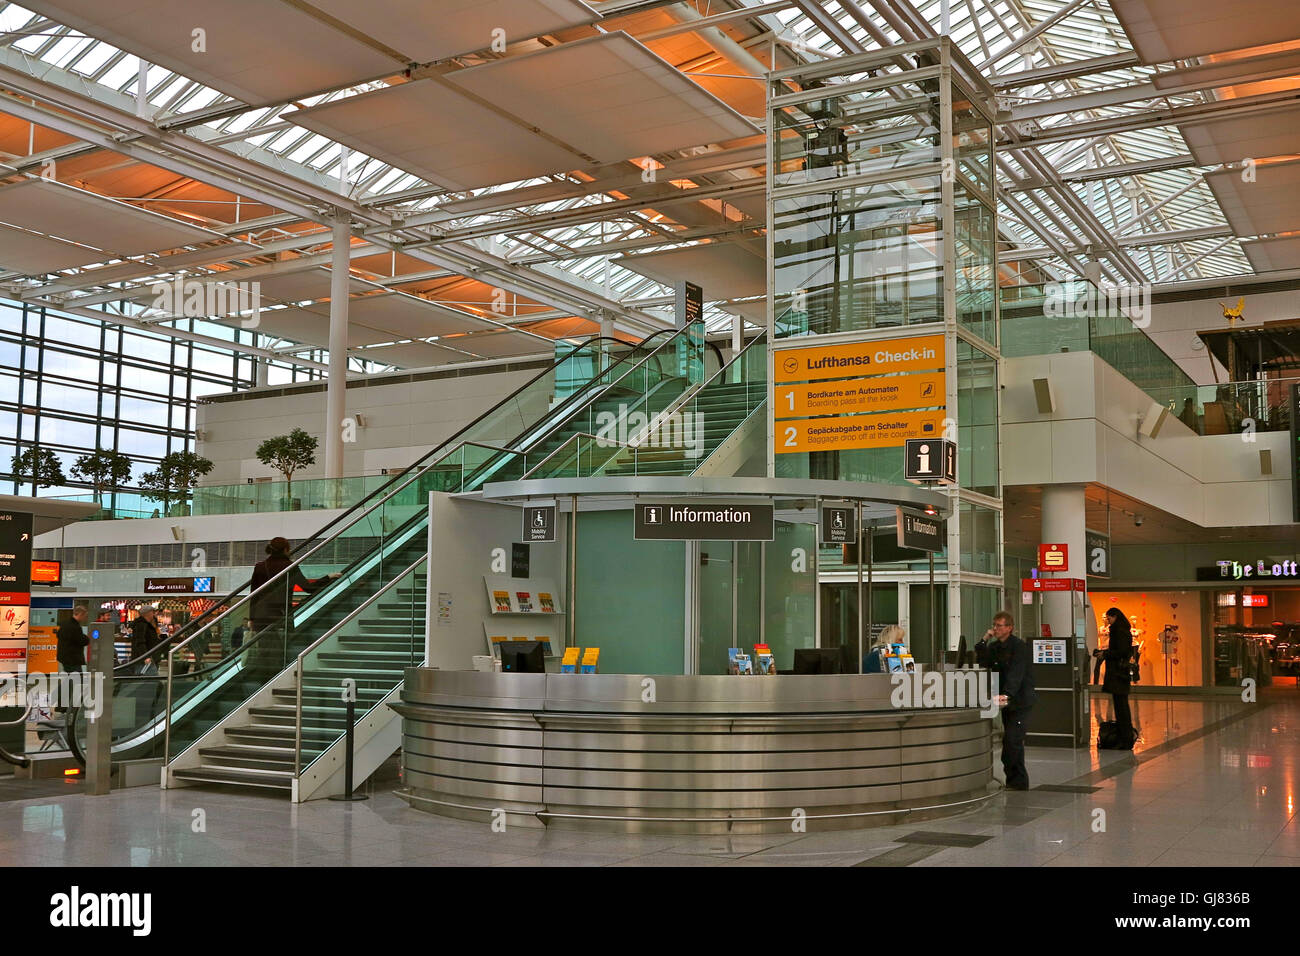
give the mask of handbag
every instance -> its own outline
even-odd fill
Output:
[[[1102,721],[1099,726],[1097,745],[1098,749],[1120,749],[1119,744],[1119,740],[1118,725],[1116,721]]]

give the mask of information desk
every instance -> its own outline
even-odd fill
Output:
[[[413,668],[407,671],[401,704],[392,705],[403,717],[404,799],[420,810],[472,820],[504,820],[507,826],[557,826],[661,832],[746,832],[865,827],[944,816],[972,808],[991,795],[991,722],[972,707],[896,709],[892,704],[890,675],[668,676],[491,673]]]

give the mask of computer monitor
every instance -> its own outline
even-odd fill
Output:
[[[545,660],[543,644],[537,641],[512,641],[501,644],[502,672],[527,673],[545,673]]]
[[[843,672],[843,653],[841,648],[833,647],[829,648],[806,648],[794,650],[793,669],[793,674],[839,674]]]

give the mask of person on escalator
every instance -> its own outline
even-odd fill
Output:
[[[285,537],[277,536],[266,545],[267,558],[255,565],[251,583],[250,630],[254,635],[250,661],[259,674],[267,679],[286,665],[285,653],[287,641],[293,629],[290,611],[294,587],[310,594],[341,575],[337,572],[315,579],[307,579],[291,557],[291,545]]]
[[[87,617],[87,608],[83,605],[78,605],[72,610],[71,615],[57,628],[56,635],[57,644],[56,655],[57,661],[62,671],[69,673],[78,673],[85,669],[86,659],[86,649],[89,644],[89,639],[81,628]]]

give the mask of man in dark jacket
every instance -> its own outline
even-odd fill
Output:
[[[137,659],[153,649],[161,640],[156,623],[156,608],[150,604],[140,608],[138,618],[131,624],[132,642],[131,658]],[[142,671],[150,661],[156,664],[167,657],[167,648],[160,648],[148,661],[139,661],[139,667]]]
[[[992,637],[996,640],[989,642],[990,669],[999,675],[999,705],[1003,707],[1002,717],[1004,730],[1002,757],[1007,790],[1026,790],[1030,788],[1024,753],[1026,729],[1029,716],[1036,699],[1031,670],[1031,653],[1028,644],[1013,633],[1014,621],[1010,614],[1004,611],[994,615]]]
[[[63,671],[70,673],[79,673],[85,668],[85,650],[89,643],[89,639],[81,628],[87,617],[87,608],[82,605],[74,608],[71,615],[56,630],[57,647],[56,659]]]

